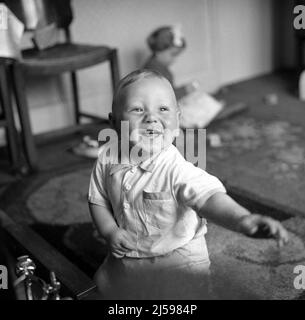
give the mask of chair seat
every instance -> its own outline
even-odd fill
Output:
[[[18,65],[22,67],[23,71],[29,74],[41,74],[39,75],[56,74],[76,70],[92,66],[102,62],[108,60],[115,49],[104,46],[85,45],[77,44],[66,43],[62,44],[59,44],[53,47],[40,51],[36,49],[30,49],[22,51],[22,60],[19,61]]]

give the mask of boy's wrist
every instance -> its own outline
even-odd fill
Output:
[[[246,222],[249,218],[252,215],[250,214],[245,214],[238,218],[237,227],[237,232],[241,233],[245,235],[249,235],[251,233],[249,223]]]

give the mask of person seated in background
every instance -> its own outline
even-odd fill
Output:
[[[177,99],[179,100],[189,94],[190,94],[198,89],[199,85],[198,81],[193,81],[179,87],[175,85],[174,77],[169,67],[175,62],[179,55],[183,52],[186,47],[186,41],[181,32],[180,28],[168,26],[164,26],[157,29],[150,34],[147,39],[147,43],[152,53],[150,57],[143,66],[143,68],[157,71],[160,73],[170,82],[174,89]]]

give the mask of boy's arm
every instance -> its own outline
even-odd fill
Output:
[[[233,231],[242,232],[240,224],[244,217],[252,214],[249,211],[240,205],[229,196],[227,194],[219,192],[213,195],[202,205],[199,204],[200,209],[198,213],[201,217],[208,219],[217,224],[225,228],[229,229]]]
[[[89,207],[92,218],[96,227],[98,231],[101,235],[106,241],[108,245],[113,256],[117,258],[121,258],[125,256],[128,252],[135,249],[132,244],[132,240],[127,232],[123,229],[119,228],[111,212],[105,207],[89,203]]]
[[[99,232],[101,236],[107,240],[112,233],[116,231],[118,227],[114,218],[112,214],[107,208],[97,205],[90,203],[89,202],[89,207],[92,219]]]
[[[230,230],[242,233],[248,236],[259,238],[276,238],[280,247],[284,244],[288,242],[288,233],[281,223],[271,218],[257,214],[252,214],[246,209],[233,200],[231,197],[224,193],[219,192],[211,196],[201,207],[198,213],[201,217],[209,219],[213,222]]]

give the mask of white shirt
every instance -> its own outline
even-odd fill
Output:
[[[226,192],[222,183],[215,177],[185,160],[175,146],[171,145],[156,156],[153,160],[149,159],[137,165],[114,164],[109,161],[105,163],[107,149],[102,147],[97,161],[92,172],[89,190],[89,202],[103,207],[103,209],[112,212],[119,227],[128,231],[133,239],[136,250],[130,252],[125,256],[134,257],[149,257],[163,255],[185,245],[196,236],[206,234],[206,220],[199,217],[197,213],[208,198],[218,192]]]

